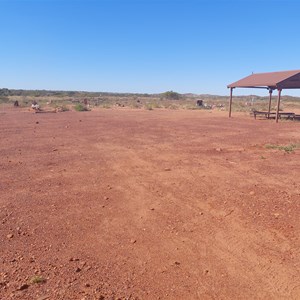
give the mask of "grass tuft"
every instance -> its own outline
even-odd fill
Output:
[[[36,275],[34,276],[30,279],[30,283],[35,284],[40,284],[46,282],[46,278],[45,280],[42,276]]]
[[[278,145],[268,144],[264,146],[268,149],[275,149],[287,152],[293,152],[294,150],[299,148],[300,147],[300,143],[295,144],[293,143],[292,143],[288,145]]]

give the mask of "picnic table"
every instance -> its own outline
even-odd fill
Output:
[[[270,112],[270,113],[266,111],[256,111],[256,110],[252,112],[255,119],[256,119],[257,116],[264,116],[266,118],[274,117],[276,116],[276,112]],[[283,117],[287,117],[285,118],[290,119],[294,120],[296,115],[297,118],[299,116],[292,112],[279,112],[279,115],[278,113],[280,120]]]

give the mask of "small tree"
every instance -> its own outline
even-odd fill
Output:
[[[162,94],[162,97],[168,99],[173,100],[177,100],[181,98],[181,95],[178,93],[171,90],[172,91],[168,91]]]

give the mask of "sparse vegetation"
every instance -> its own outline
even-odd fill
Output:
[[[166,107],[165,108],[174,110],[178,109],[178,106],[174,104],[168,104],[164,106]]]
[[[153,105],[150,103],[148,103],[144,106],[146,110],[153,110]]]
[[[4,96],[0,96],[0,103],[8,103],[9,101],[9,97]]]
[[[33,276],[30,280],[30,283],[35,284],[40,284],[46,282],[46,279],[41,276],[37,275]]]
[[[80,111],[80,112],[84,111],[88,111],[87,107],[84,105],[80,103],[79,103],[75,105],[74,108],[76,111]]]
[[[65,105],[55,105],[55,107],[54,107],[56,111],[62,112],[69,111],[69,108]]]
[[[267,144],[265,147],[268,149],[275,149],[287,152],[293,152],[295,149],[300,148],[300,143],[295,143],[297,144],[291,143],[293,144],[285,145],[279,145]]]
[[[166,92],[161,95],[162,97],[163,98],[173,100],[177,100],[181,98],[181,95],[179,93],[172,91],[168,91]]]
[[[114,93],[102,92],[66,91],[28,90],[22,90],[0,89],[0,105],[12,105],[15,101],[19,102],[20,107],[30,107],[32,102],[36,101],[41,107],[45,107],[49,106],[55,108],[65,106],[80,111],[90,110],[82,103],[86,99],[90,107],[97,108],[109,108],[116,107],[116,102],[118,107],[141,108],[148,109],[148,103],[154,109],[166,108],[169,109],[194,109],[199,110],[207,108],[224,111],[228,110],[228,96],[224,96],[201,94],[180,94],[171,90],[161,94]],[[268,96],[264,97],[251,95],[247,96],[233,96],[232,111],[249,113],[254,110],[260,110],[264,111],[268,109]],[[300,109],[300,97],[282,96],[282,106],[279,110],[288,111],[293,111],[293,109]],[[196,107],[196,101],[201,98],[208,107]],[[276,101],[273,100],[271,110],[275,112]]]

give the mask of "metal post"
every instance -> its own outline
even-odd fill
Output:
[[[271,104],[272,98],[272,94],[273,90],[271,89],[269,89],[269,98],[268,113],[268,120],[270,117]]]
[[[278,123],[279,112],[280,104],[281,93],[281,89],[278,89],[278,97],[277,104],[276,119],[276,123]]]
[[[229,117],[231,117],[232,105],[232,100],[233,88],[230,88],[230,95],[229,110]]]

